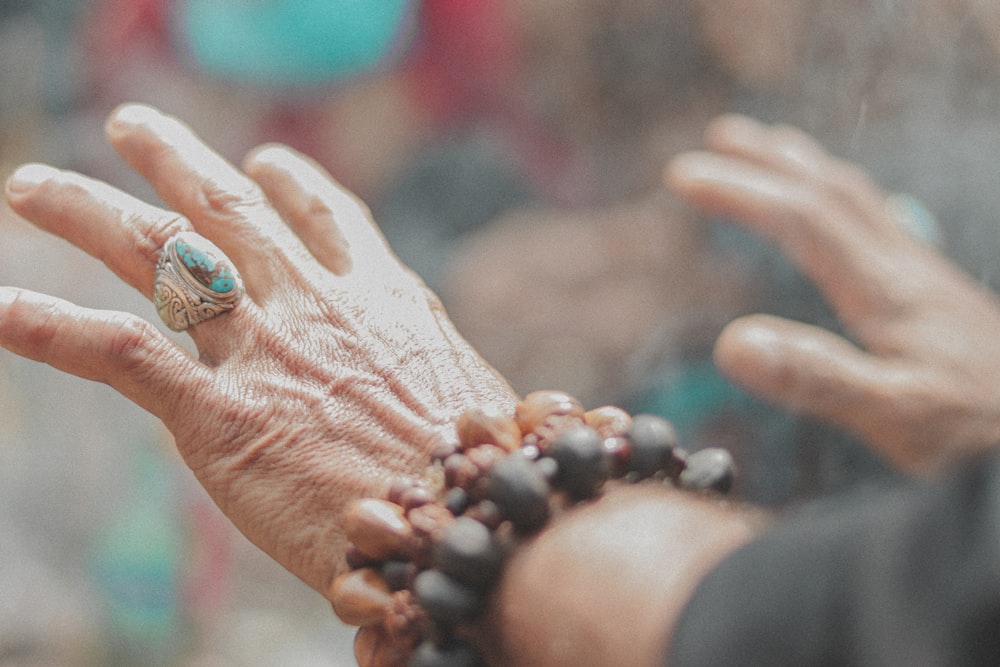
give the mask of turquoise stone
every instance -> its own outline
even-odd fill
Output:
[[[224,261],[220,260],[211,253],[192,245],[184,240],[177,240],[174,251],[190,273],[197,281],[210,290],[217,293],[230,293],[236,288],[236,280],[233,272]]]

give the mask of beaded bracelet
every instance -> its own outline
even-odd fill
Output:
[[[610,478],[632,483],[648,480],[700,492],[728,493],[736,476],[732,458],[725,449],[709,448],[690,454],[679,448],[676,431],[667,420],[649,414],[632,417],[621,409],[609,406],[587,411],[571,395],[553,390],[528,393],[511,416],[480,409],[469,410],[456,421],[456,440],[435,450],[426,481],[394,483],[386,500],[367,498],[354,502],[346,512],[343,528],[350,543],[346,558],[350,570],[335,579],[327,593],[336,614],[343,622],[360,627],[355,639],[354,651],[360,667],[408,665],[415,667],[463,667],[484,664],[474,640],[473,624],[485,611],[508,558],[518,545],[545,526],[553,516],[576,504],[597,498]]]

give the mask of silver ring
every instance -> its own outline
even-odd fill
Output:
[[[154,289],[154,304],[159,315],[165,324],[174,331],[184,331],[189,327],[213,318],[234,308],[244,293],[244,288],[239,274],[222,251],[207,239],[193,232],[181,232],[168,239],[156,267]]]

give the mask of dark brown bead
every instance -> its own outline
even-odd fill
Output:
[[[587,426],[580,426],[561,434],[552,441],[546,450],[546,455],[558,463],[557,474],[557,485],[575,499],[587,499],[597,494],[609,473],[608,461],[604,451],[602,437],[593,429]]]
[[[509,415],[493,409],[473,408],[461,414],[456,423],[456,430],[461,446],[467,450],[482,444],[488,444],[497,446],[509,452],[518,448],[521,443],[521,432],[516,421]]]
[[[330,587],[327,596],[331,602],[335,613],[344,623],[362,627],[381,623],[392,604],[391,591],[379,571],[373,568],[365,568],[357,570],[352,570],[335,578]]]
[[[388,560],[381,564],[380,567],[383,578],[391,591],[396,591],[408,588],[412,585],[412,581],[417,573],[417,566],[413,563],[409,561],[395,560]]]
[[[467,516],[481,523],[491,530],[495,530],[501,525],[504,520],[503,513],[496,503],[485,498],[469,508],[466,512]]]
[[[375,559],[382,559],[409,554],[413,546],[413,530],[406,518],[402,507],[384,500],[367,498],[355,501],[347,509],[342,526],[349,541],[363,553]]]
[[[544,476],[534,463],[516,454],[512,454],[493,468],[487,480],[486,490],[487,498],[497,504],[503,513],[515,526],[520,532],[532,532],[539,529],[547,522],[550,513],[548,502],[550,487]]]
[[[628,439],[623,437],[613,437],[605,440],[603,444],[604,450],[608,457],[611,468],[611,476],[618,477],[624,475],[627,470],[628,461],[630,453],[630,445]]]
[[[348,566],[352,569],[357,569],[374,564],[379,561],[362,552],[354,544],[348,544],[345,553],[345,560]]]
[[[475,519],[467,517],[459,517],[447,530],[440,541],[434,545],[432,552],[432,561],[435,568],[461,583],[480,589],[485,588],[492,584],[499,575],[503,560],[502,550],[487,527]]]
[[[629,470],[641,478],[652,476],[668,469],[672,459],[672,449],[678,445],[678,437],[672,423],[656,415],[636,415],[628,433],[630,448],[628,466]]]
[[[473,620],[482,613],[484,605],[482,596],[472,588],[435,569],[429,569],[421,572],[415,579],[413,591],[419,602],[430,618],[444,624],[453,625],[463,622]]]
[[[410,663],[410,667],[480,667],[486,664],[482,658],[473,646],[461,640],[455,639],[443,644],[438,644],[428,641],[423,643],[416,648]]]
[[[445,507],[453,514],[458,516],[464,513],[468,508],[471,502],[468,493],[463,489],[459,487],[452,487],[447,492],[444,501]]]
[[[685,469],[680,473],[679,482],[682,488],[693,490],[713,491],[721,493],[728,493],[733,485],[736,475],[735,464],[731,455],[728,450],[720,448],[706,448],[693,453],[687,456]]]

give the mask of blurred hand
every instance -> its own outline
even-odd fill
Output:
[[[7,181],[6,198],[17,213],[105,262],[120,278],[150,298],[159,251],[173,233],[193,229],[220,246],[243,276],[248,293],[234,310],[189,329],[200,356],[196,360],[146,320],[127,313],[89,310],[53,297],[10,287],[0,288],[0,345],[20,355],[42,361],[69,373],[108,384],[165,422],[182,456],[223,511],[259,547],[320,592],[342,566],[345,543],[338,524],[347,502],[360,495],[382,495],[393,478],[421,476],[430,453],[460,412],[477,404],[511,410],[515,399],[505,382],[457,335],[435,296],[390,253],[364,207],[313,163],[285,147],[265,146],[248,156],[242,172],[225,162],[180,122],[146,106],[130,105],[116,110],[105,128],[112,145],[176,212],[151,206],[94,179],[40,165],[23,166]]]
[[[735,320],[721,335],[714,350],[717,364],[724,373],[748,390],[792,410],[802,411],[847,428],[866,440],[891,462],[905,471],[928,471],[1000,443],[1000,393],[996,392],[1000,355],[1000,305],[994,296],[934,250],[910,234],[889,203],[889,197],[856,167],[829,156],[813,139],[790,127],[767,127],[745,117],[729,116],[718,119],[706,132],[707,151],[680,155],[667,167],[666,182],[673,191],[705,211],[727,215],[740,224],[774,242],[824,293],[853,341],[806,324],[759,314]]]

